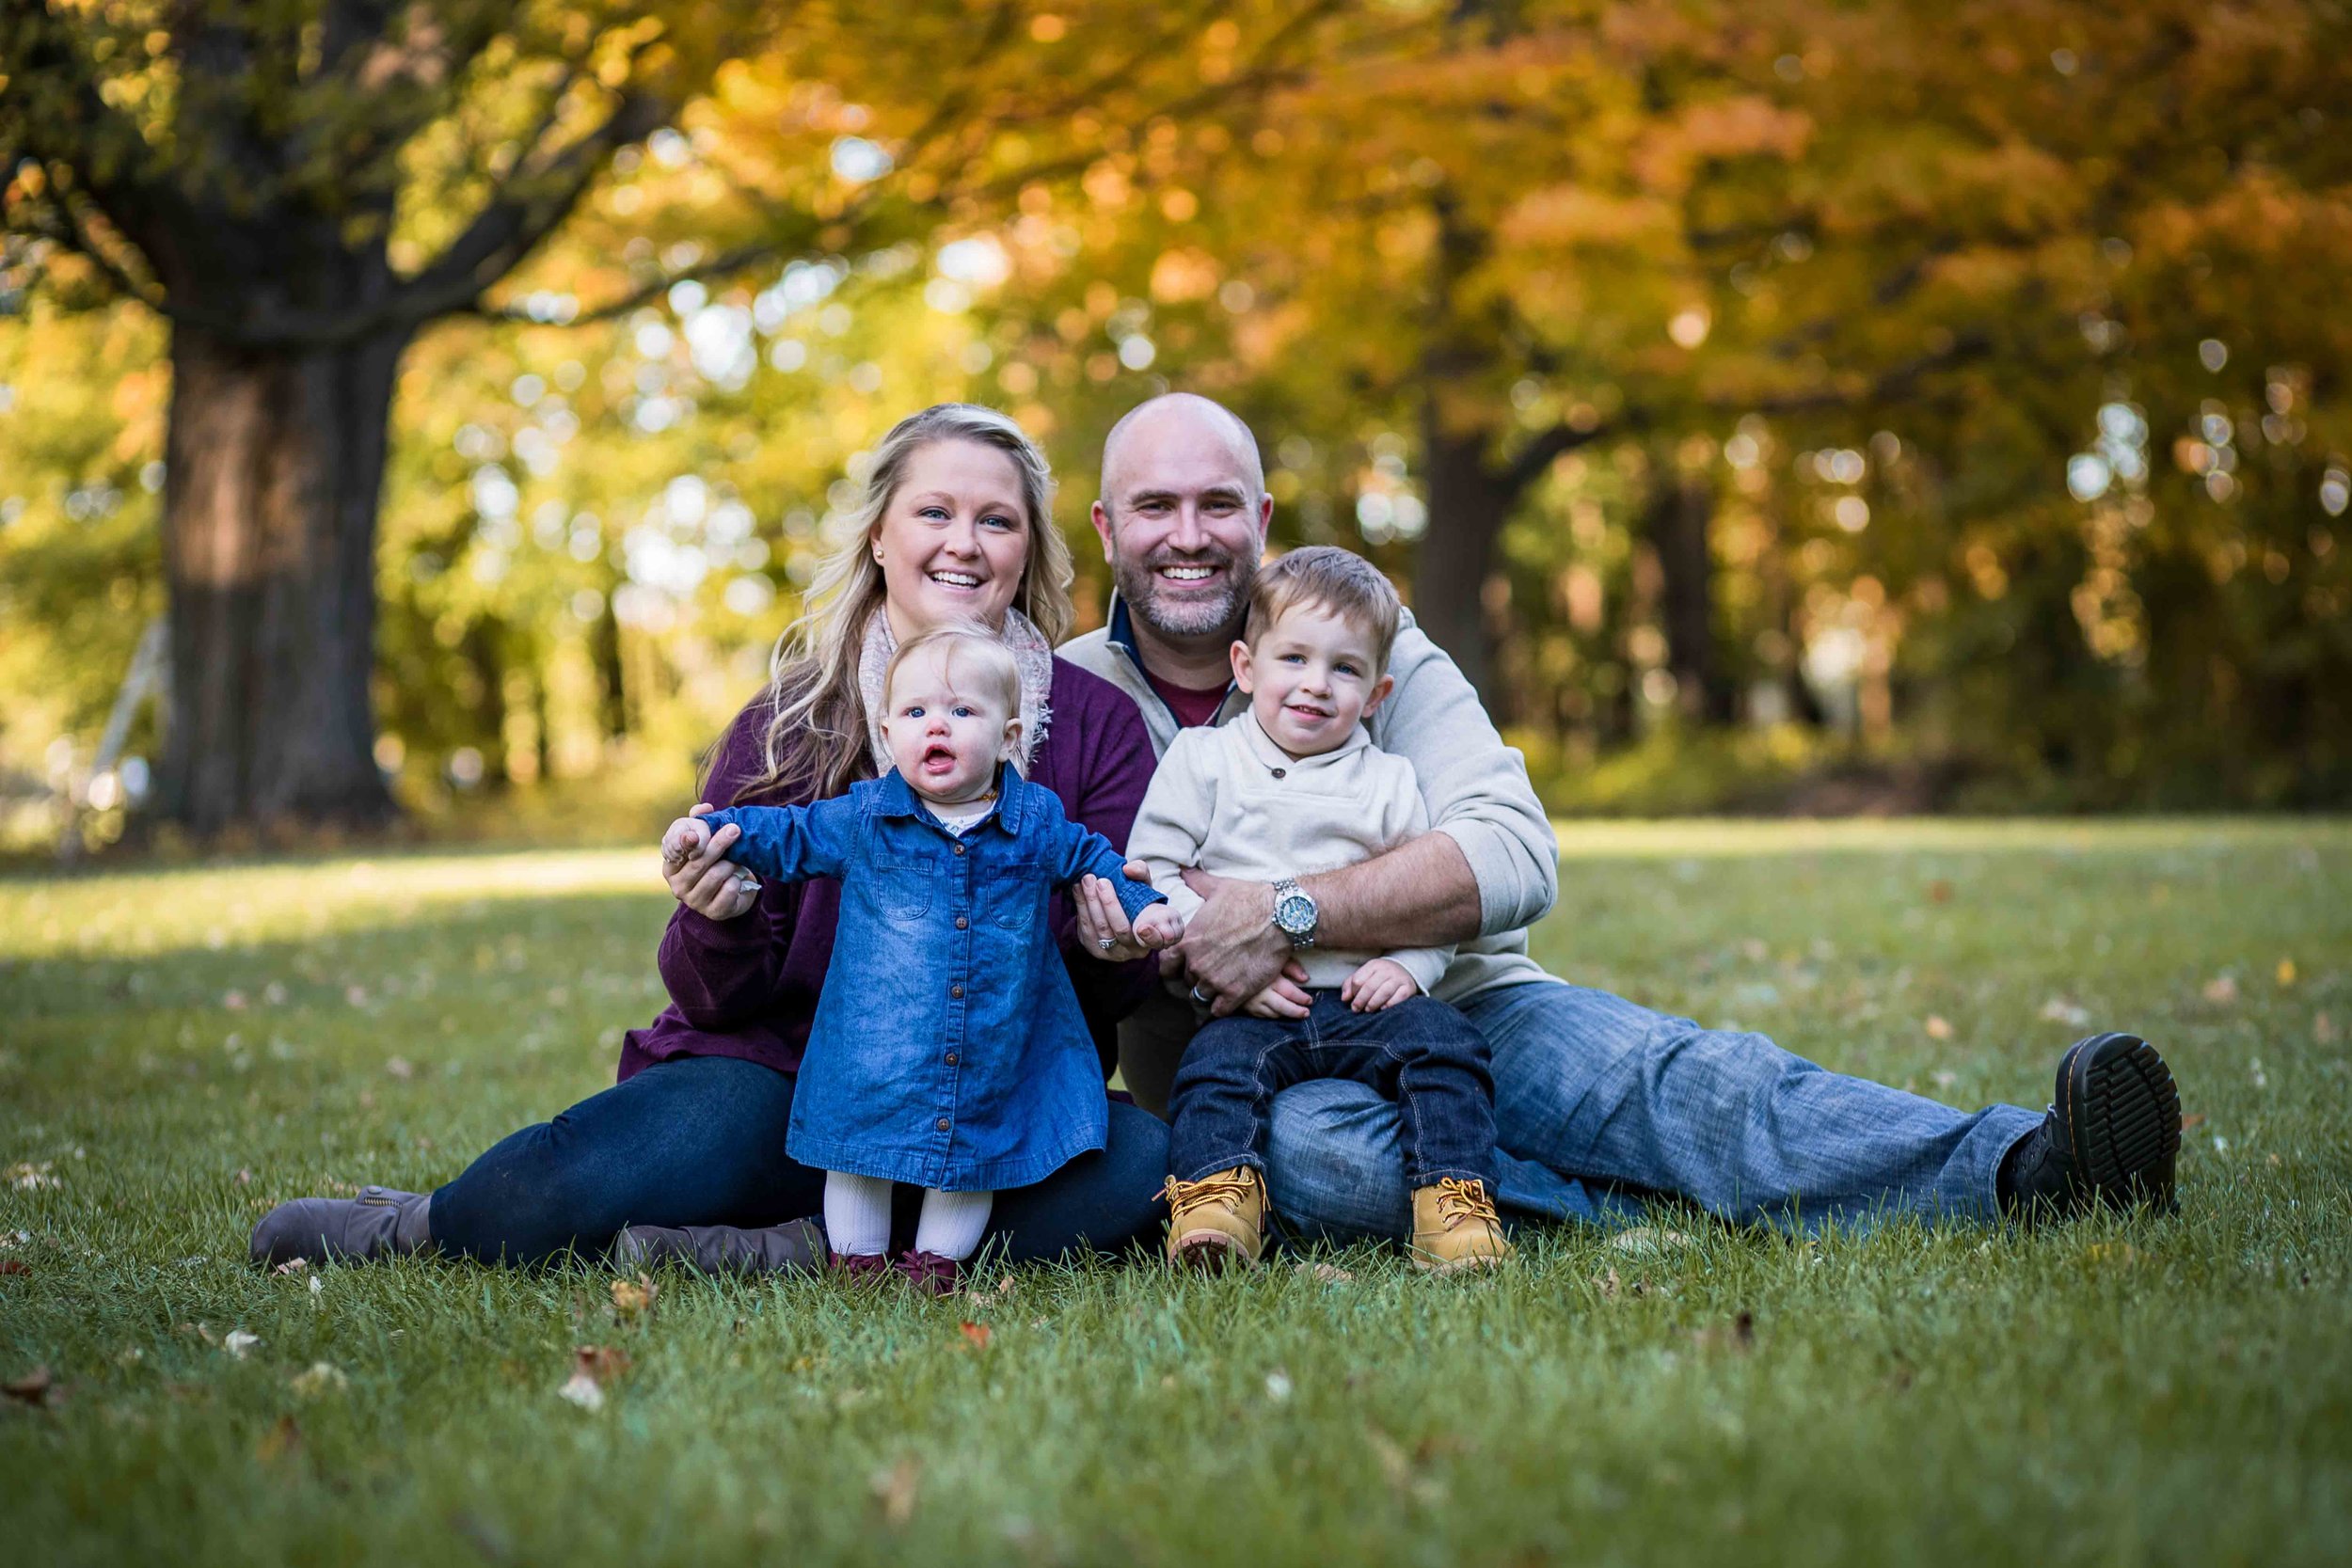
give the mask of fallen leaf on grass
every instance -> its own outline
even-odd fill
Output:
[[[1618,1250],[1629,1254],[1645,1256],[1687,1248],[1693,1244],[1690,1236],[1677,1230],[1649,1227],[1637,1227],[1621,1231],[1612,1238],[1611,1244]]]
[[[259,1440],[256,1449],[257,1459],[265,1464],[272,1464],[291,1456],[300,1449],[303,1435],[298,1424],[291,1415],[283,1415]]]
[[[984,1350],[988,1348],[993,1337],[993,1329],[986,1323],[965,1321],[959,1324],[960,1333],[970,1347],[976,1350]]]
[[[339,1392],[347,1387],[348,1379],[342,1370],[328,1362],[314,1362],[308,1370],[292,1377],[290,1386],[297,1396],[307,1399],[316,1398],[328,1392]]]
[[[413,1065],[405,1058],[396,1055],[387,1060],[385,1067],[387,1073],[398,1080],[407,1081],[413,1078],[415,1071]]]
[[[2296,983],[2298,973],[2296,964],[2292,958],[2281,958],[2276,966],[2275,976],[2278,985],[2281,987],[2290,987]]]
[[[631,1360],[626,1352],[615,1347],[577,1347],[572,1376],[558,1389],[558,1396],[590,1412],[600,1410],[605,1402],[603,1388],[628,1370]]]
[[[243,1360],[250,1350],[262,1342],[261,1337],[242,1330],[232,1330],[224,1338],[221,1345],[232,1357]]]
[[[1365,1434],[1367,1444],[1390,1485],[1400,1489],[1410,1481],[1412,1474],[1410,1462],[1404,1449],[1385,1433],[1375,1428],[1368,1428]]]
[[[2206,1001],[2218,1005],[2229,1005],[2237,1001],[2240,992],[2234,975],[2224,974],[2206,983],[2201,993]]]
[[[287,1275],[305,1272],[310,1267],[307,1258],[296,1257],[275,1267],[271,1273],[279,1275]]]
[[[1928,895],[1931,902],[1941,904],[1949,902],[1953,895],[1953,886],[1948,880],[1937,879],[1931,882],[1928,887]]]
[[[50,1402],[55,1385],[53,1374],[47,1366],[41,1365],[22,1376],[0,1386],[0,1392],[11,1399],[38,1407],[45,1405]]]
[[[2099,1243],[2088,1247],[2086,1254],[2087,1259],[2095,1263],[2124,1266],[2137,1262],[2140,1255],[2137,1249],[2127,1243]]]
[[[31,1273],[27,1265],[17,1259],[0,1259],[0,1275],[25,1275]]]
[[[886,1470],[877,1471],[868,1482],[880,1505],[884,1521],[893,1528],[902,1528],[910,1521],[916,1504],[921,1474],[919,1463],[911,1455],[902,1455]]]
[[[1008,1274],[1001,1276],[995,1288],[997,1295],[1009,1296],[1015,1293],[1018,1288],[1016,1279],[1011,1275]]]
[[[594,1379],[583,1371],[576,1371],[557,1391],[559,1397],[591,1413],[601,1410],[605,1402],[603,1391]]]
[[[1268,1397],[1277,1402],[1286,1402],[1294,1391],[1293,1382],[1284,1370],[1278,1369],[1269,1372],[1264,1380]]]
[[[1356,1278],[1352,1272],[1327,1261],[1316,1261],[1311,1263],[1302,1260],[1295,1266],[1295,1273],[1311,1276],[1321,1283],[1350,1283]]]
[[[2321,1011],[2314,1014],[2312,1022],[2312,1036],[2315,1044],[2328,1045],[2335,1042],[2338,1033],[2336,1025],[2328,1012]]]
[[[613,1307],[624,1319],[651,1314],[660,1288],[647,1275],[641,1273],[635,1281],[615,1279],[612,1284],[611,1291]]]
[[[1620,1278],[1616,1270],[1613,1266],[1603,1275],[1595,1275],[1592,1281],[1604,1300],[1614,1299],[1620,1292]]]
[[[2183,1116],[2180,1126],[2185,1132],[2202,1124],[2206,1118],[2203,1113],[2190,1113]]]
[[[1940,1041],[1951,1039],[1954,1033],[1953,1027],[1948,1021],[1938,1015],[1931,1015],[1925,1020],[1924,1030],[1930,1037]]]
[[[1702,1352],[1724,1348],[1742,1354],[1753,1349],[1755,1339],[1754,1318],[1751,1312],[1743,1310],[1738,1313],[1730,1324],[1711,1324],[1692,1332],[1693,1345]]]
[[[2090,1015],[2087,1009],[2062,997],[2054,997],[2043,1003],[2039,1016],[2045,1021],[2058,1022],[2071,1026],[2078,1026],[2089,1022]]]
[[[38,1164],[21,1162],[11,1166],[8,1173],[10,1183],[20,1190],[37,1190],[60,1186],[61,1180],[53,1174],[54,1162],[43,1161]]]

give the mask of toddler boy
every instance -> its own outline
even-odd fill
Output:
[[[1511,1254],[1490,1197],[1495,1177],[1492,1088],[1486,1040],[1455,1009],[1426,995],[1451,962],[1452,948],[1344,953],[1313,945],[1314,907],[1296,879],[1359,863],[1429,829],[1412,766],[1374,747],[1362,723],[1393,688],[1385,667],[1402,611],[1394,590],[1372,563],[1345,550],[1319,546],[1290,552],[1258,576],[1243,639],[1231,649],[1235,682],[1251,705],[1223,726],[1184,729],[1168,750],[1138,813],[1128,847],[1178,914],[1188,920],[1202,901],[1182,880],[1184,867],[1275,884],[1274,920],[1294,941],[1311,1001],[1304,1009],[1271,987],[1233,1017],[1207,1022],[1185,1051],[1171,1089],[1170,1260],[1206,1267],[1258,1260],[1267,1205],[1263,1174],[1268,1109],[1277,1091],[1324,1076],[1358,1079],[1397,1101],[1415,1220],[1410,1257],[1419,1267],[1438,1272],[1494,1265]]]

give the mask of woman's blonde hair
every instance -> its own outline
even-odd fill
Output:
[[[1044,455],[1012,420],[996,410],[968,404],[941,404],[902,419],[875,448],[852,536],[820,565],[804,598],[803,614],[781,635],[771,657],[760,775],[737,793],[738,800],[771,794],[818,800],[842,793],[853,781],[873,775],[859,672],[868,623],[885,603],[885,584],[871,546],[914,453],[938,441],[964,440],[1001,451],[1011,459],[1019,480],[1028,549],[1011,606],[1036,624],[1050,646],[1064,640],[1073,620],[1070,588],[1073,575],[1070,551],[1052,518],[1052,476]]]

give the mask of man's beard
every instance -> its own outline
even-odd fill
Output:
[[[1158,635],[1174,641],[1233,634],[1255,576],[1257,561],[1218,553],[1192,556],[1165,551],[1149,560],[1122,558],[1114,562],[1115,582],[1121,600]],[[1200,565],[1224,569],[1225,593],[1217,597],[1164,603],[1158,569],[1170,565]]]

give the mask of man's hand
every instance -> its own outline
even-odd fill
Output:
[[[698,819],[716,809],[707,803],[696,803],[689,816],[674,823],[663,838],[663,872],[672,894],[688,908],[714,921],[731,920],[752,908],[761,885],[755,877],[724,857],[724,851],[740,837],[740,830],[732,824],[722,828],[714,836]]]
[[[1353,1010],[1361,1013],[1380,1011],[1411,998],[1420,992],[1419,984],[1404,967],[1388,958],[1369,959],[1350,974],[1341,987],[1341,997]]]
[[[1270,884],[1220,878],[1189,867],[1183,874],[1188,886],[1205,901],[1187,925],[1177,951],[1198,998],[1209,1001],[1213,1016],[1227,1016],[1269,992],[1296,1010],[1258,1016],[1304,1018],[1311,1001],[1304,988],[1306,973],[1294,957],[1288,938],[1272,924],[1273,893]]]

